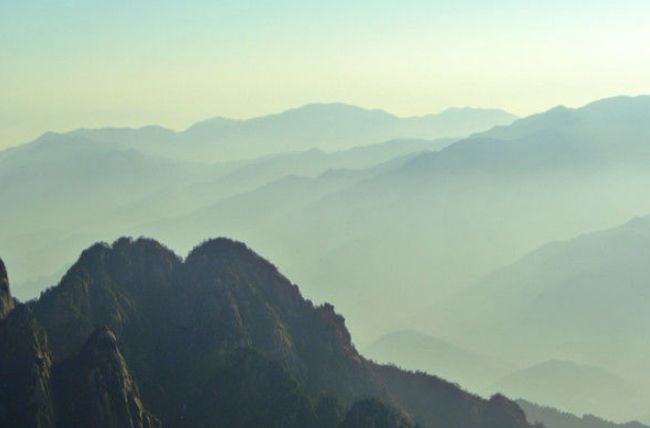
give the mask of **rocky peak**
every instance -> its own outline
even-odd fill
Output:
[[[226,238],[216,238],[205,241],[193,249],[187,257],[185,262],[188,267],[205,269],[210,268],[211,271],[220,271],[227,267],[230,268],[253,267],[270,275],[280,275],[276,267],[272,264],[254,252],[243,243]]]
[[[115,335],[108,327],[99,327],[91,334],[79,355],[63,363],[57,371],[57,388],[58,408],[64,426],[93,426],[111,428],[152,428],[160,425],[158,420],[145,409],[141,401],[137,387],[130,373],[125,360],[119,349]]]
[[[0,320],[5,318],[14,307],[15,305],[14,299],[12,297],[10,292],[7,272],[4,263],[0,258]]]

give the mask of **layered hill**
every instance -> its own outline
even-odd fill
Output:
[[[447,137],[462,137],[475,132],[486,131],[494,126],[508,124],[515,120],[515,116],[500,110],[465,108],[445,110],[439,114],[402,118],[380,110],[370,110],[340,103],[311,104],[274,114],[243,120],[237,120],[219,117],[205,120],[195,124],[183,131],[177,132],[158,127],[149,127],[138,129],[122,129],[110,128],[94,130],[79,130],[72,133],[97,141],[109,142],[136,149],[148,154],[178,160],[205,161],[220,162],[254,158],[275,153],[298,151],[315,148],[330,152],[379,143],[395,139],[411,138],[432,139]]]
[[[601,368],[567,361],[551,360],[536,364],[530,367],[513,372],[496,383],[495,389],[502,391],[514,397],[523,397],[531,401],[567,410],[578,414],[597,413],[613,420],[622,421],[641,418],[646,411],[644,395],[633,383],[622,378]]]
[[[2,324],[2,342],[0,357],[24,365],[23,370],[2,364],[13,379],[8,385],[30,382],[33,363],[43,372],[38,384],[25,389],[27,395],[39,397],[36,415],[41,426],[76,426],[81,423],[97,426],[152,426],[157,416],[164,426],[192,427],[209,426],[251,427],[256,426],[371,426],[406,427],[417,421],[421,426],[516,428],[529,426],[520,408],[500,395],[487,401],[463,392],[457,386],[426,374],[405,372],[394,367],[377,365],[358,354],[342,319],[330,305],[314,306],[275,267],[242,244],[224,239],[210,240],[195,248],[184,261],[156,241],[121,239],[111,245],[97,244],[87,249],[57,285],[42,295],[38,300],[12,310]],[[22,414],[21,409],[13,410],[16,396],[11,385],[0,403],[11,409],[6,415]],[[15,328],[12,319],[21,320],[29,327]],[[380,402],[357,402],[364,397],[376,397]],[[72,391],[84,392],[78,399],[69,400]]]
[[[491,357],[467,350],[445,341],[417,331],[409,330],[391,332],[381,337],[363,349],[365,355],[379,362],[397,364],[403,368],[437,374],[445,378],[458,383],[472,391],[482,394],[488,394],[495,391],[493,387],[495,382],[515,370],[512,364]]]
[[[650,321],[645,310],[650,297],[647,282],[650,272],[647,261],[650,256],[650,218],[637,218],[618,227],[582,235],[572,239],[550,243],[539,248],[511,264],[495,271],[467,290],[462,299],[467,311],[458,313],[453,322],[460,323],[465,320],[469,323],[472,316],[480,316],[487,328],[498,329],[502,334],[497,346],[506,346],[508,336],[516,331],[535,332],[536,342],[527,346],[534,354],[543,348],[552,349],[558,354],[598,364],[613,364],[633,350],[626,360],[631,361],[635,356],[642,357],[645,340],[635,329]],[[627,345],[612,350],[611,344]],[[543,314],[550,315],[542,319]]]
[[[279,154],[242,162],[214,165],[161,159],[108,142],[96,141],[78,136],[48,134],[33,143],[0,153],[0,198],[9,201],[0,213],[0,238],[5,245],[4,254],[13,267],[14,277],[21,285],[16,293],[23,298],[31,298],[44,287],[41,277],[50,277],[72,263],[77,254],[97,237],[112,240],[125,230],[132,230],[143,224],[190,213],[220,200],[250,191],[285,177],[314,177],[327,172],[342,174],[349,170],[346,181],[336,180],[338,188],[377,173],[374,169],[385,163],[401,162],[418,152],[438,149],[448,144],[451,140],[401,140],[331,153],[315,150]],[[43,222],[43,211],[48,213],[47,222]],[[367,173],[354,174],[368,168]],[[23,285],[36,280],[34,285]]]
[[[129,230],[137,229],[139,225],[188,214],[226,198],[245,193],[286,177],[315,177],[329,171],[350,172],[346,181],[337,186],[348,185],[378,172],[373,169],[385,163],[393,163],[423,151],[440,149],[453,141],[448,139],[434,140],[393,140],[378,144],[329,153],[316,149],[270,155],[239,162],[213,164],[164,159],[150,154],[136,144],[129,145],[93,137],[96,133],[88,131],[68,134],[47,134],[33,142],[0,153],[0,199],[8,201],[0,212],[0,240],[4,243],[3,255],[12,266],[14,283],[22,286],[14,291],[21,298],[33,298],[43,287],[54,284],[42,281],[41,277],[50,278],[71,264],[78,253],[98,238],[112,240]],[[355,171],[368,169],[367,173],[354,176]],[[47,222],[43,221],[43,212],[47,212]]]
[[[647,428],[647,426],[637,422],[631,422],[618,424],[587,413],[581,417],[546,406],[541,406],[525,400],[517,400],[517,402],[527,414],[529,420],[542,423],[549,428]]]
[[[510,265],[497,270],[463,292],[451,306],[449,318],[439,326],[441,330],[452,328],[457,339],[490,352],[524,361],[537,361],[541,359],[564,360],[566,364],[544,364],[531,371],[516,373],[499,385],[504,391],[542,403],[561,407],[577,413],[597,412],[616,421],[641,418],[645,415],[644,398],[649,392],[647,370],[650,350],[646,334],[639,328],[650,322],[647,311],[650,295],[647,285],[650,272],[647,261],[650,256],[650,219],[637,218],[618,227],[582,235],[573,239],[551,243],[543,246]],[[522,334],[530,335],[530,340],[524,342],[515,337]],[[477,326],[475,319],[482,319]]]
[[[619,224],[634,216],[650,213],[650,202],[643,196],[650,182],[649,119],[650,97],[606,99],[577,109],[559,108],[459,141],[439,151],[417,155],[400,166],[326,194],[311,193],[320,197],[304,201],[277,186],[267,193],[260,188],[249,206],[256,207],[255,201],[265,201],[263,209],[242,210],[241,200],[223,201],[192,214],[146,230],[177,248],[187,249],[186,236],[203,236],[211,230],[244,240],[265,252],[293,277],[306,284],[309,294],[320,300],[333,301],[348,314],[351,328],[366,340],[394,330],[436,324],[445,312],[446,299],[495,269],[508,264],[549,241],[569,238]],[[396,303],[414,309],[414,316],[390,310]]]

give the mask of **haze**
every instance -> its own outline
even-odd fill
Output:
[[[113,428],[201,427],[354,428],[541,428],[622,428],[650,428],[650,197],[650,6],[647,1],[302,1],[0,1],[0,386],[0,424],[3,428],[87,426]]]
[[[403,116],[435,112],[451,106],[497,107],[522,115],[544,110],[559,103],[574,106],[614,94],[637,94],[649,91],[650,57],[646,41],[650,39],[650,5],[642,0],[612,1],[433,1],[415,0],[400,2],[360,0],[346,1],[146,1],[61,1],[5,0],[0,3],[0,148],[24,143],[47,131],[64,131],[80,127],[161,125],[181,129],[200,119],[217,115],[241,118],[269,113],[309,102],[340,101],[367,107],[379,107]]]

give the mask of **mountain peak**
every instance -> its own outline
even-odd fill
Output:
[[[202,266],[210,272],[214,272],[225,267],[229,269],[235,266],[252,268],[257,271],[260,270],[274,276],[280,275],[276,267],[271,263],[257,254],[244,243],[222,237],[207,240],[200,244],[190,251],[185,261],[185,265],[194,269],[198,266]]]
[[[187,262],[195,258],[207,256],[214,257],[222,257],[231,255],[242,256],[248,258],[262,259],[258,255],[245,244],[241,242],[224,237],[219,237],[206,240],[191,250],[187,257]]]
[[[396,116],[381,109],[371,109],[341,102],[331,102],[329,103],[310,103],[294,108],[285,111],[279,114],[291,115],[292,114],[308,114],[312,113],[317,114],[335,114],[339,113],[344,114],[361,114],[376,115],[385,118],[396,118]]]

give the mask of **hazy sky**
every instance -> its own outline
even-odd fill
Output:
[[[650,2],[646,0],[565,0],[561,1],[503,0],[290,0],[173,0],[0,0],[0,147],[18,144],[49,130],[61,131],[82,126],[136,126],[154,123],[180,129],[197,120],[216,115],[248,117],[316,101],[341,101],[368,107],[377,107],[402,115],[424,114],[452,106],[500,107],[522,115],[559,104],[576,105],[611,95],[650,93]]]

